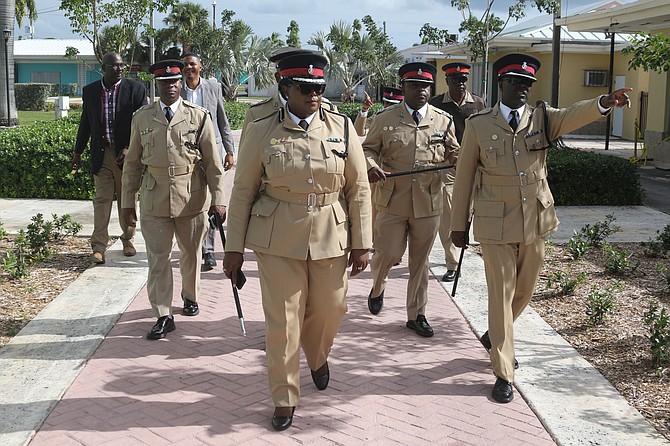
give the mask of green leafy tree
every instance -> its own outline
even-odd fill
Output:
[[[357,55],[362,58],[367,71],[371,74],[369,81],[370,85],[376,88],[387,86],[395,85],[397,81],[397,71],[399,67],[403,62],[402,58],[397,52],[397,48],[391,43],[389,38],[385,31],[379,28],[370,15],[365,15],[362,20],[373,46],[372,52]]]
[[[670,58],[667,57],[670,52],[670,37],[660,33],[658,34],[641,33],[632,37],[631,45],[622,50],[623,54],[633,56],[629,62],[629,69],[634,70],[640,68],[646,71],[666,72],[670,70]]]
[[[117,42],[118,46],[125,48],[135,40],[139,30],[142,26],[149,27],[142,24],[152,9],[158,12],[166,12],[169,7],[174,4],[176,0],[61,0],[60,8],[70,21],[70,25],[73,32],[90,41],[93,45],[95,55],[100,64],[105,51],[100,40],[102,29],[106,26],[113,24],[125,30],[118,34],[124,36],[125,42]],[[66,57],[76,57],[76,52],[69,48]]]
[[[190,2],[178,3],[173,5],[170,13],[165,17],[163,21],[168,27],[169,33],[171,34],[173,43],[180,45],[184,52],[194,51],[194,43],[203,41],[203,37],[207,37],[210,33],[202,32],[206,30],[209,31],[211,28],[209,24],[208,10],[198,4]]]
[[[488,51],[490,42],[498,36],[506,27],[511,20],[517,21],[526,16],[526,11],[529,7],[534,8],[541,12],[552,14],[558,7],[556,0],[517,0],[508,8],[506,17],[501,17],[495,14],[493,8],[496,0],[488,0],[487,6],[479,16],[471,8],[471,0],[451,0],[451,6],[457,9],[461,14],[463,19],[460,24],[458,31],[463,35],[463,43],[473,62],[482,60],[484,67],[488,62]],[[450,35],[447,30],[441,30],[432,27],[427,22],[420,31],[420,35],[427,43],[440,44],[444,45],[450,43],[446,40]],[[487,75],[488,70],[484,70],[482,94],[486,95]]]
[[[290,47],[300,48],[301,44],[299,34],[299,25],[295,20],[291,20],[291,21],[287,29],[287,36],[286,45]]]
[[[16,10],[15,14],[18,25],[21,26],[24,18],[26,18],[32,23],[37,20],[38,16],[35,0],[15,0],[15,6]]]

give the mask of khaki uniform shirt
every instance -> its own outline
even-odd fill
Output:
[[[430,105],[418,126],[408,112],[404,102],[386,108],[376,114],[363,145],[369,168],[379,167],[386,172],[395,172],[427,168],[442,165],[456,164],[459,146],[456,139],[452,118],[445,112]],[[427,173],[408,175],[390,178],[376,184],[373,200],[379,212],[387,212],[398,216],[418,218],[441,215],[443,207],[443,180],[440,170]]]
[[[471,194],[474,186],[474,235],[477,241],[487,244],[532,243],[539,237],[545,237],[555,230],[559,222],[556,216],[553,197],[547,182],[546,149],[551,141],[602,117],[597,104],[599,98],[578,102],[566,109],[546,108],[546,129],[544,114],[541,107],[535,108],[527,105],[515,135],[500,110],[499,104],[467,119],[457,168],[453,196],[452,231],[464,231],[468,220]],[[475,174],[481,172],[481,177],[475,185]]]
[[[211,205],[224,205],[223,165],[218,152],[213,125],[207,110],[182,99],[176,112],[169,124],[160,107],[160,102],[142,107],[133,115],[129,149],[125,159],[122,180],[122,204],[124,208],[134,208],[134,196],[141,186],[140,199],[140,209],[143,215],[173,218],[198,214],[209,208],[211,192]],[[200,151],[187,147],[186,141],[195,142],[196,134],[204,119],[204,124],[200,139]]]
[[[346,116],[320,109],[305,132],[285,115],[281,108],[274,113],[249,124],[247,136],[241,145],[228,215],[228,237],[225,252],[243,252],[245,247],[255,251],[291,258],[316,260],[341,256],[351,249],[369,249],[372,245],[370,190],[362,147],[351,122]],[[344,159],[336,155],[333,150],[340,153],[344,151],[348,131],[348,157]]]

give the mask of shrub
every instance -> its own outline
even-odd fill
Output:
[[[644,192],[641,186],[637,168],[627,160],[612,156],[566,148],[554,148],[549,150],[547,162],[548,168],[548,180],[557,206],[578,206],[599,205],[614,206],[643,205]]]
[[[225,111],[232,130],[240,129],[242,126],[246,112],[250,105],[246,103],[238,102],[226,101],[224,105]]]
[[[50,89],[49,96],[69,96],[71,97],[76,95],[77,87],[77,83],[69,83],[67,84],[50,84]]]
[[[359,113],[361,109],[362,104],[358,103],[344,103],[337,105],[339,113],[344,115],[350,118],[354,122]],[[378,113],[384,107],[379,103],[374,103],[368,111],[368,116]]]
[[[15,84],[16,106],[18,110],[25,110],[40,111],[44,109],[46,101],[51,91],[51,84],[33,83],[24,84],[18,83]]]
[[[580,232],[591,247],[601,247],[607,238],[612,234],[621,231],[620,227],[612,224],[616,219],[612,214],[608,214],[604,222],[600,221],[593,224],[594,225],[586,224],[580,230]]]
[[[76,138],[80,114],[76,113],[66,118],[50,121],[38,122],[32,125],[8,129],[0,133],[0,170],[4,172],[0,179],[0,196],[10,198],[90,199],[93,195],[94,188],[92,176],[90,174],[90,156],[84,156],[82,170],[74,175],[70,174],[72,153]]]
[[[641,246],[644,247],[644,252],[645,256],[655,258],[664,256],[670,249],[670,225],[666,225],[663,231],[657,231],[657,235],[656,239],[651,239],[647,242],[641,242]]]
[[[670,319],[664,307],[659,312],[659,304],[656,302],[650,302],[647,312],[644,313],[644,323],[648,330],[649,334],[648,338],[651,345],[652,364],[658,365],[670,360]]]
[[[567,248],[568,252],[573,260],[576,260],[581,258],[589,251],[590,247],[588,241],[584,239],[582,235],[575,230],[574,236],[567,242]]]
[[[587,305],[586,314],[587,314],[591,323],[595,325],[602,324],[614,305],[615,297],[614,293],[622,286],[617,282],[616,282],[605,290],[598,290],[596,286],[593,286],[591,291],[586,297]]]
[[[574,278],[571,278],[568,273],[561,271],[554,271],[547,280],[547,288],[556,288],[558,295],[564,296],[572,294],[578,285],[582,283],[586,279],[587,275],[585,271],[580,273]]]
[[[635,271],[639,265],[638,261],[635,265],[631,265],[630,260],[631,254],[629,250],[621,249],[622,250],[617,249],[605,242],[602,247],[602,250],[605,258],[604,263],[605,271],[610,274],[621,276],[627,273]]]

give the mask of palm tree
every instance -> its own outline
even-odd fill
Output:
[[[163,21],[167,26],[171,33],[173,43],[181,45],[184,52],[191,51],[191,48],[199,35],[201,30],[210,28],[208,17],[209,12],[201,5],[189,2],[178,3],[173,6],[170,14],[165,17]]]
[[[14,94],[14,69],[13,36],[10,35],[6,43],[3,41],[0,45],[2,48],[2,55],[0,65],[2,67],[0,75],[0,107],[0,126],[15,126],[19,124]],[[0,5],[0,26],[1,30],[7,29],[14,30],[14,22],[16,15],[15,0],[4,0]]]

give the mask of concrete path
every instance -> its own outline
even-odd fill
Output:
[[[145,249],[138,235],[138,256],[129,260],[121,255],[121,246],[113,246],[106,265],[90,268],[0,351],[0,445],[38,445],[299,445],[413,444],[423,441],[443,445],[670,445],[596,370],[532,311],[526,312],[515,326],[519,362],[514,402],[502,406],[489,398],[493,379],[489,357],[476,338],[486,329],[486,289],[481,258],[467,251],[458,293],[453,299],[438,278],[446,271],[440,245],[436,242],[431,257],[430,301],[427,316],[436,333],[432,339],[420,338],[404,327],[407,260],[391,271],[384,311],[377,317],[369,315],[365,301],[372,283],[369,271],[350,281],[349,308],[331,355],[331,384],[325,392],[316,391],[304,361],[301,374],[302,396],[292,428],[280,434],[273,431],[269,422],[272,411],[265,368],[264,331],[257,269],[252,253],[246,254],[245,270],[249,279],[241,293],[248,337],[241,336],[230,289],[219,268],[203,274],[200,316],[189,318],[180,315],[179,272],[174,259],[176,331],[160,342],[143,338],[154,321],[147,299]],[[561,229],[553,239],[566,241],[575,229],[614,213],[622,230],[622,240],[646,240],[670,222],[669,215],[645,207],[584,209],[560,208]],[[47,215],[68,213],[84,224],[91,215],[80,202],[0,200],[0,219],[8,229],[25,227],[36,210]],[[631,225],[642,219],[647,229]],[[217,259],[223,258],[218,245]]]

